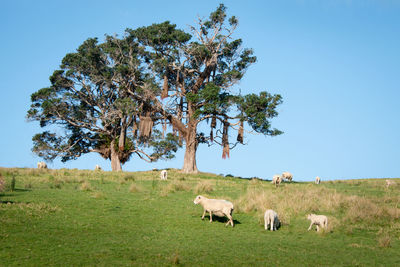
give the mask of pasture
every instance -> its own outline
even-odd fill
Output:
[[[242,179],[206,173],[191,175],[183,174],[176,170],[168,170],[168,180],[160,181],[160,171],[136,172],[114,172],[60,169],[61,170],[0,168],[1,177],[5,182],[4,191],[0,193],[0,266],[169,266],[173,265],[192,266],[376,266],[400,266],[400,180],[395,178],[397,185],[386,188],[384,179],[323,181],[318,185],[308,182],[283,183],[277,189],[268,181]],[[236,206],[233,215],[235,227],[225,227],[226,218],[216,218],[211,224],[207,213],[205,220],[201,220],[202,208],[192,202],[198,194],[213,198],[229,199]],[[307,230],[309,223],[305,216],[311,212],[329,216],[328,229],[319,233]],[[268,208],[276,210],[283,224],[276,232],[264,231],[263,213]]]

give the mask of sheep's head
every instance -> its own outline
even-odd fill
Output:
[[[311,220],[312,216],[312,214],[308,214],[307,217],[308,220]]]
[[[200,195],[199,195],[195,198],[194,203],[195,204],[196,204],[200,203],[203,197]]]

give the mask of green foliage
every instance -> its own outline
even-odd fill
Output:
[[[243,113],[244,117],[252,128],[257,132],[273,136],[278,135],[284,133],[276,129],[270,129],[271,125],[270,124],[269,119],[277,116],[279,114],[276,110],[277,106],[282,103],[282,97],[279,95],[272,95],[267,92],[261,92],[259,95],[253,94],[246,95],[237,99],[237,103],[239,108]]]
[[[133,29],[127,28],[123,37],[106,35],[104,42],[99,42],[98,38],[89,38],[80,45],[74,53],[69,53],[62,59],[62,63],[49,79],[50,86],[39,90],[31,95],[32,104],[27,114],[29,120],[38,121],[41,127],[58,126],[64,130],[62,136],[48,130],[33,136],[33,152],[48,161],[58,157],[63,161],[76,159],[84,154],[94,151],[100,153],[103,158],[110,159],[111,150],[116,150],[121,163],[127,162],[133,154],[149,161],[172,158],[178,147],[176,137],[167,134],[165,139],[156,131],[161,122],[167,122],[181,138],[197,137],[197,140],[184,140],[188,144],[193,142],[202,143],[216,142],[226,149],[239,143],[243,143],[243,136],[235,142],[229,142],[227,127],[232,128],[240,122],[242,136],[244,125],[261,134],[273,136],[283,133],[271,127],[271,120],[278,115],[277,108],[282,102],[282,96],[263,92],[258,95],[238,93],[236,86],[244,76],[248,68],[257,61],[252,49],[243,47],[242,38],[233,38],[239,20],[233,16],[228,19],[226,6],[221,4],[205,19],[199,19],[197,26],[190,26],[191,34],[179,29],[169,21]],[[139,138],[134,134],[124,134],[135,132],[140,123],[136,120],[150,117],[153,123],[155,136]],[[207,121],[211,118],[217,121],[214,140],[212,129],[209,136],[196,131],[199,124]],[[163,100],[168,96],[168,101]]]

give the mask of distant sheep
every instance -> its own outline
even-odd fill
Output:
[[[160,179],[163,180],[167,180],[167,170],[162,170],[160,174]]]
[[[212,216],[213,214],[219,217],[223,217],[226,216],[229,220],[226,225],[226,226],[230,224],[231,224],[232,228],[234,226],[233,221],[232,214],[234,209],[233,204],[229,201],[221,199],[209,199],[203,196],[199,195],[194,199],[194,204],[199,204],[203,207],[204,211],[202,217],[203,220],[206,213],[207,212],[209,212],[210,216],[210,222],[212,222]]]
[[[289,172],[283,172],[282,175],[282,179],[285,180],[289,181],[291,182],[293,178],[293,175]]]
[[[44,162],[38,162],[37,164],[37,168],[40,169],[47,169],[47,164]]]
[[[275,188],[276,187],[282,182],[282,178],[281,175],[280,175],[277,174],[273,176],[272,183],[275,184]]]
[[[389,188],[391,186],[393,186],[397,184],[392,180],[388,180],[387,178],[386,183],[386,187]]]
[[[267,209],[264,215],[265,230],[268,230],[268,226],[269,226],[271,231],[276,231],[278,227],[279,229],[280,223],[277,213],[274,211],[270,209]]]
[[[325,228],[326,229],[328,224],[328,220],[326,216],[324,215],[308,214],[307,217],[307,219],[311,221],[311,223],[308,229],[309,232],[311,230],[313,225],[315,224],[316,226],[317,232],[318,232],[320,228],[319,227]]]
[[[315,184],[320,184],[321,180],[319,176],[317,176],[315,180]]]
[[[96,165],[95,168],[95,170],[102,170],[102,168],[98,165]]]

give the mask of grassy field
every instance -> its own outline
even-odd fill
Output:
[[[348,180],[323,182],[319,185],[308,183],[287,183],[277,188],[267,181],[229,178],[206,173],[195,175],[185,175],[175,170],[169,170],[168,181],[159,181],[159,171],[123,173],[61,169],[55,170],[18,169],[0,168],[1,178],[5,181],[4,190],[0,195],[0,266],[167,266],[172,265],[197,266],[400,266],[400,180],[396,179],[397,186],[386,188],[383,179]],[[236,207],[233,214],[235,228],[225,227],[226,218],[209,223],[208,219],[201,221],[202,207],[194,205],[193,200],[199,194],[214,198],[223,198],[232,201]],[[283,226],[276,232],[264,231],[262,215],[267,207],[278,211]],[[306,214],[311,212],[328,215],[330,227],[324,232],[307,231],[309,224]]]

